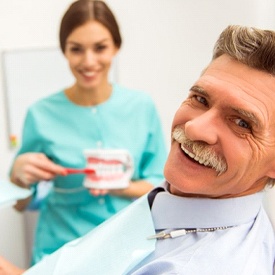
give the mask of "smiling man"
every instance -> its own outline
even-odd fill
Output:
[[[183,103],[175,115],[173,125],[173,138],[171,151],[166,165],[165,172],[167,181],[171,183],[170,193],[183,196],[201,196],[215,198],[221,198],[238,197],[255,193],[262,190],[265,186],[269,178],[275,178],[275,90],[275,76],[269,73],[255,69],[237,61],[228,54],[223,54],[214,60],[190,90],[189,96]],[[249,56],[253,65],[253,50]],[[275,63],[270,66],[274,71]]]
[[[273,186],[275,175],[275,32],[240,26],[229,26],[221,34],[214,48],[212,61],[190,89],[189,94],[176,113],[172,125],[172,140],[170,153],[164,170],[166,180],[164,191],[158,189],[156,196],[152,191],[149,196],[152,206],[151,210],[155,229],[158,233],[154,237],[158,239],[154,252],[132,270],[131,274],[207,274],[272,275],[275,257],[274,232],[262,205],[262,197],[266,186]]]
[[[275,32],[240,26],[229,26],[221,34],[215,46],[212,61],[191,88],[188,97],[176,112],[172,126],[172,140],[170,153],[164,170],[166,182],[138,200],[101,226],[80,239],[66,245],[30,269],[26,274],[82,274],[120,275],[125,274],[137,275],[146,274],[222,275],[272,275],[275,256],[275,246],[273,229],[262,205],[265,186],[273,186],[275,175]]]

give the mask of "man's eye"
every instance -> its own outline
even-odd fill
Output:
[[[239,118],[240,119],[235,119],[235,123],[239,126],[243,128],[250,129],[251,129],[251,125],[244,120]]]
[[[208,104],[207,100],[203,97],[197,95],[196,97],[195,95],[196,100],[202,104],[206,106],[208,106]]]

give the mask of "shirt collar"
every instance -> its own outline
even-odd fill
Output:
[[[170,228],[207,228],[227,226],[234,226],[253,221],[257,215],[262,205],[263,192],[241,197],[222,199],[198,198],[181,197],[173,195],[166,190],[166,192],[158,192],[154,199],[151,211],[156,230],[160,230]]]

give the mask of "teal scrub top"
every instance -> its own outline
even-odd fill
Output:
[[[86,160],[83,154],[84,149],[98,148],[115,149],[128,149],[134,162],[134,173],[131,180],[146,180],[156,186],[163,182],[163,169],[167,154],[167,150],[163,134],[162,127],[158,113],[151,97],[146,92],[131,90],[113,83],[112,94],[108,100],[101,104],[87,107],[76,105],[69,100],[63,91],[58,92],[35,103],[28,110],[25,120],[22,139],[22,145],[17,155],[27,152],[42,152],[55,163],[67,167],[81,168],[86,166]],[[57,176],[53,181],[53,187],[41,204],[34,242],[32,264],[39,261],[46,255],[50,254],[66,243],[85,234],[131,203],[133,199],[109,195],[94,197],[83,186],[84,175],[76,174],[65,176]]]

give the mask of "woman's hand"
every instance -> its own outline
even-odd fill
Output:
[[[102,196],[108,194],[116,196],[126,197],[131,198],[135,198],[140,197],[153,189],[154,187],[152,184],[147,181],[143,180],[138,180],[140,181],[130,181],[129,185],[127,188],[119,189],[94,189],[96,188],[89,189],[90,194],[94,196]]]
[[[31,184],[43,180],[47,181],[53,179],[57,175],[66,175],[65,168],[61,166],[56,164],[46,157],[48,156],[41,153],[24,153],[26,154],[19,155],[14,162],[11,174],[11,181],[18,185],[22,187],[27,187]]]
[[[109,193],[110,190],[106,189],[96,189],[92,188],[90,189],[89,190],[90,194],[94,196],[103,196]]]
[[[22,269],[12,264],[8,261],[2,257],[0,255],[0,275],[18,275],[22,274],[25,270]]]
[[[46,157],[48,156],[41,153],[26,153],[18,156],[15,160],[12,169],[10,181],[23,188],[28,188],[32,184],[41,180],[47,181],[53,179],[57,175],[66,175],[67,173],[64,167],[56,164]],[[13,207],[17,210],[20,211],[24,210],[31,201],[31,197],[25,199],[17,201],[17,204]]]

